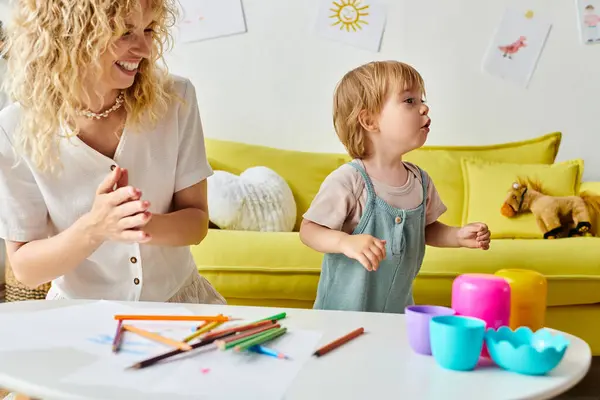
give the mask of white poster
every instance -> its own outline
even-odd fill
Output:
[[[519,85],[523,87],[527,87],[532,77],[544,47],[552,24],[530,10],[509,9],[505,13],[492,39],[483,61],[483,70],[488,73]]]
[[[600,44],[600,0],[576,0],[577,14],[577,19],[581,42],[585,44]]]
[[[179,41],[186,43],[236,34],[244,33],[247,31],[242,3],[241,0],[180,0],[181,10],[181,19],[178,27],[179,31]]]
[[[375,52],[379,52],[386,21],[386,10],[384,5],[376,0],[320,0],[314,31],[317,35],[327,39],[343,43]]]

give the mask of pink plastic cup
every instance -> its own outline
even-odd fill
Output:
[[[499,276],[488,274],[464,274],[459,276],[454,280],[452,288],[452,307],[458,315],[479,318],[486,322],[486,328],[492,328],[497,329],[502,326],[509,326],[510,322],[510,286],[507,280]],[[482,350],[482,357],[490,357],[485,343]]]

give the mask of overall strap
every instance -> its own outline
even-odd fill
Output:
[[[360,164],[354,162],[350,162],[347,164],[349,164],[359,171],[363,178],[367,192],[370,198],[375,196],[375,191],[372,182],[370,178],[364,169]]]
[[[426,207],[427,196],[428,190],[428,181],[427,174],[421,168],[417,166],[420,172],[421,176],[421,180],[423,191],[423,206]]]

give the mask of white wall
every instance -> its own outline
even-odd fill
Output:
[[[600,117],[600,72],[600,46],[586,46],[579,44],[574,0],[529,2],[537,14],[545,14],[553,23],[553,28],[529,88],[524,89],[480,72],[483,55],[507,5],[528,3],[503,0],[486,1],[476,0],[389,0],[388,22],[380,54],[317,38],[311,32],[318,0],[244,0],[248,34],[177,46],[167,59],[172,72],[190,77],[196,86],[207,136],[285,148],[315,151],[343,151],[333,131],[330,114],[332,93],[335,83],[348,70],[362,63],[378,59],[398,59],[414,65],[425,78],[433,123],[428,144],[487,144],[523,139],[558,130],[564,133],[559,159],[582,157],[586,162],[585,179],[600,179]]]
[[[316,37],[311,32],[318,0],[243,0],[249,33],[195,43],[177,45],[167,58],[171,71],[191,78],[197,88],[206,136],[308,151],[344,151],[333,131],[330,112],[333,87],[346,71],[362,63],[379,59],[398,59],[414,65],[425,78],[433,123],[428,144],[487,144],[523,139],[558,130],[564,134],[558,160],[580,157],[586,160],[585,180],[600,180],[600,83],[600,46],[584,46],[579,43],[574,0],[549,1],[545,0],[520,1],[516,0],[386,0],[389,12],[381,52],[373,53]],[[530,6],[538,15],[542,14],[553,22],[553,27],[528,90],[481,73],[482,58],[506,6],[515,5]],[[5,17],[7,0],[0,0],[0,18]]]

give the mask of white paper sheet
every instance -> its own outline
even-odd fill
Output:
[[[91,304],[70,306],[22,313],[14,313],[0,314],[0,324],[3,336],[10,339],[0,341],[0,351],[12,351],[32,349],[40,349],[64,346],[70,335],[68,330],[86,328],[71,322],[78,321],[91,311],[104,319],[107,310],[118,310],[119,304],[106,301],[99,301]]]
[[[180,0],[182,15],[181,22],[178,27],[179,38],[178,40],[184,43],[204,40],[219,37],[242,33],[246,33],[246,26],[243,8],[241,0]]]
[[[532,77],[544,47],[552,25],[534,10],[518,9],[507,9],[491,41],[483,61],[483,71],[526,88]]]
[[[321,332],[290,329],[286,334],[266,344],[270,348],[276,349],[292,358],[287,360],[249,352],[236,353],[230,350],[222,351],[214,348],[201,350],[140,370],[128,370],[124,367],[132,364],[130,357],[101,357],[94,363],[64,378],[63,383],[97,385],[101,382],[117,387],[139,390],[146,392],[201,396],[213,399],[281,399],[301,368],[310,358],[317,346],[321,337]],[[224,386],[224,382],[230,382],[234,379],[235,384]]]
[[[163,314],[192,315],[192,312],[184,308],[134,308],[108,301],[100,301],[89,304],[64,307],[17,314],[0,314],[0,325],[3,331],[1,335],[10,339],[0,341],[0,351],[11,351],[68,347],[94,354],[104,354],[111,351],[112,341],[116,332],[117,322],[114,318],[114,314]],[[193,323],[185,322],[177,322],[169,327],[176,327],[178,323],[185,332],[190,333]],[[156,322],[136,321],[133,325],[142,327],[150,325],[151,329],[161,329],[155,326]],[[108,340],[109,344],[104,346]]]
[[[319,0],[317,17],[313,32],[324,38],[375,52],[379,51],[386,22],[386,6],[378,0]]]

